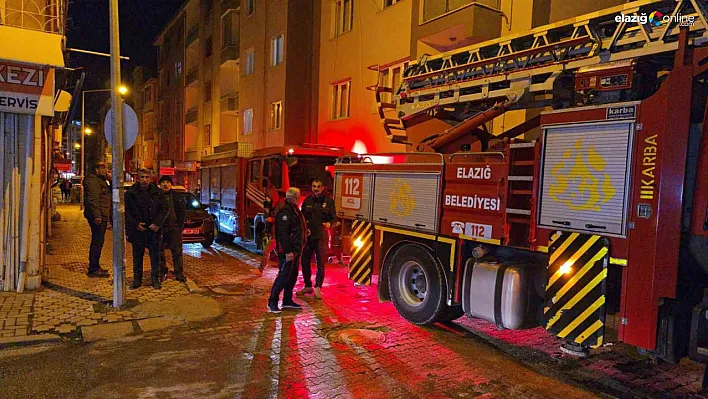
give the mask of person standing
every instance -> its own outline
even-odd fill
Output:
[[[163,175],[160,179],[160,187],[165,195],[168,212],[162,230],[162,236],[163,244],[161,247],[160,256],[161,278],[164,282],[168,272],[164,251],[165,247],[169,249],[171,253],[173,262],[175,279],[181,282],[187,282],[183,272],[183,229],[186,218],[186,204],[183,196],[172,190],[172,177]]]
[[[156,184],[150,182],[150,171],[141,168],[138,173],[138,182],[131,186],[125,194],[125,210],[126,230],[132,244],[133,262],[133,281],[129,288],[132,290],[137,289],[142,285],[143,267],[143,260],[146,247],[149,253],[151,268],[151,277],[153,289],[161,289],[159,270],[160,254],[161,248],[160,229],[167,217],[168,210],[164,194]]]
[[[275,215],[286,199],[283,192],[275,188],[271,183],[266,196],[263,207],[267,216],[265,221],[264,234],[267,238],[267,242],[263,245],[263,258],[258,270],[262,274],[266,267],[269,265],[271,253],[276,249],[276,239],[274,229]]]
[[[100,267],[100,259],[105,238],[105,234],[111,217],[111,190],[110,185],[106,178],[107,169],[105,163],[99,161],[90,173],[83,179],[84,193],[84,215],[88,222],[91,230],[91,242],[89,252],[89,258],[88,277],[94,277],[105,278],[109,275],[107,270]]]
[[[71,181],[68,179],[66,179],[62,182],[61,187],[62,195],[64,203],[65,202],[69,202],[70,200],[71,191],[72,185]]]
[[[279,271],[271,290],[267,308],[269,313],[281,313],[278,303],[281,291],[283,292],[282,309],[302,309],[301,305],[293,301],[293,290],[297,279],[298,263],[307,234],[307,227],[304,217],[298,208],[298,204],[300,197],[300,191],[296,188],[289,188],[286,193],[286,200],[275,215],[275,227],[279,265]]]
[[[305,286],[298,292],[298,296],[306,295],[313,292],[311,276],[312,276],[311,265],[312,258],[314,253],[316,258],[317,270],[315,282],[314,296],[317,300],[322,298],[321,288],[323,284],[325,275],[325,258],[327,251],[329,239],[329,229],[332,223],[336,220],[335,205],[334,201],[324,192],[324,186],[322,181],[318,179],[314,179],[311,186],[312,194],[310,197],[306,198],[302,205],[302,212],[305,217],[310,233],[305,247],[302,254],[302,273]]]

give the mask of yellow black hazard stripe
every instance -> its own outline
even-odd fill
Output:
[[[545,326],[549,332],[563,339],[594,348],[601,346],[604,338],[605,308],[605,281],[607,277],[608,250],[609,242],[600,236],[568,232],[556,232],[551,235],[549,242],[549,262],[548,269],[549,279],[546,292],[547,300],[544,306]]]
[[[355,220],[352,224],[351,231],[352,246],[351,251],[351,258],[349,266],[349,278],[356,283],[363,284],[370,284],[373,270],[373,248],[374,230],[372,224],[368,222],[359,220]]]

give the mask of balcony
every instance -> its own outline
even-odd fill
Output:
[[[188,86],[195,86],[198,82],[198,69],[195,67],[194,69],[188,72],[185,78],[185,85]]]
[[[238,42],[234,43],[227,44],[222,47],[220,56],[221,58],[221,64],[222,66],[228,63],[232,63],[239,60],[240,50],[240,46]]]
[[[0,1],[0,43],[31,43],[31,46],[22,46],[2,45],[1,58],[5,60],[60,67],[64,66],[63,51],[63,41],[66,25],[66,14],[67,4],[66,0],[35,0],[33,1]]]
[[[199,37],[199,25],[195,24],[187,33],[185,40],[185,46],[188,47],[192,44],[196,42]]]
[[[239,93],[228,93],[221,96],[220,102],[220,113],[225,114],[238,115],[239,111]]]
[[[221,0],[221,16],[230,10],[236,10],[240,8],[240,0]]]
[[[196,125],[198,117],[198,110],[196,106],[195,107],[189,108],[186,113],[185,118],[185,123],[187,124],[191,124]]]

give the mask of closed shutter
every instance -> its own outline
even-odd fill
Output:
[[[405,174],[377,173],[374,182],[374,198],[373,221],[380,223],[398,225],[422,230],[435,231],[437,227],[438,202],[440,193],[439,174]]]
[[[236,206],[236,186],[237,174],[236,176],[237,169],[235,165],[231,166],[226,166],[221,168],[221,207],[230,209],[231,210],[235,210]]]
[[[336,174],[335,199],[335,203],[338,217],[354,219],[371,219],[371,205],[373,186],[373,176],[369,173],[353,173],[344,172]]]
[[[624,236],[627,211],[630,147],[634,125],[630,122],[603,122],[597,123],[548,127],[544,129],[544,152],[542,172],[542,193],[540,202],[539,225],[570,230]]]

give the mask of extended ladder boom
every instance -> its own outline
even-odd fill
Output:
[[[708,43],[708,0],[641,0],[547,25],[522,33],[502,37],[434,56],[424,56],[406,69],[400,88],[377,87],[377,99],[384,92],[393,92],[394,104],[379,101],[379,113],[388,137],[395,141],[406,141],[402,136],[394,134],[393,129],[405,130],[407,120],[416,115],[456,103],[488,103],[516,97],[520,106],[535,95],[553,93],[554,84],[563,73],[586,66],[668,53],[677,50],[679,32],[683,24],[689,28],[689,46],[698,46]],[[385,113],[395,105],[396,116],[389,116]]]

